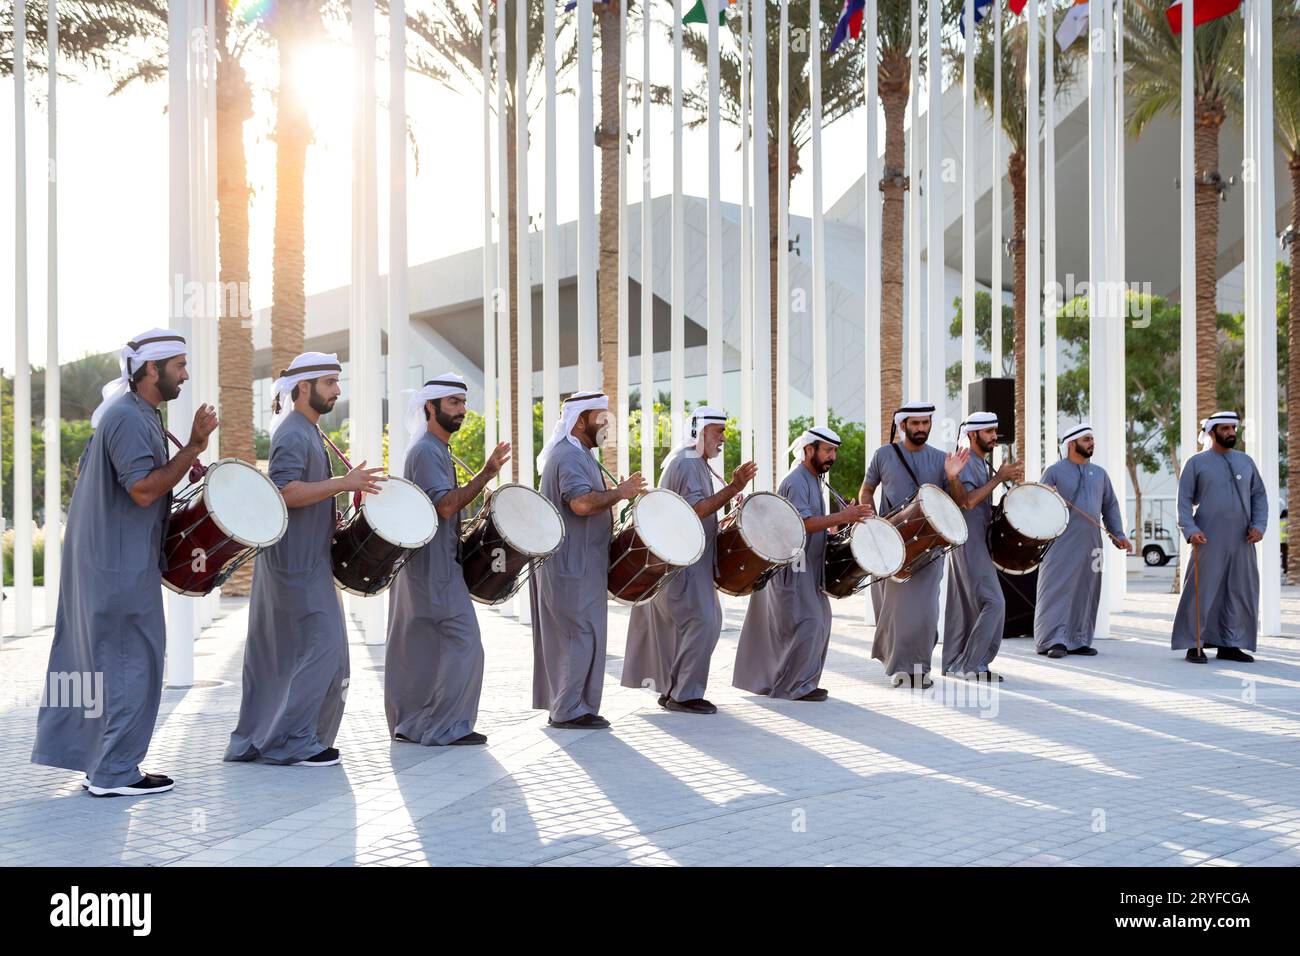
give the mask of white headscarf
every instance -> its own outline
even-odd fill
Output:
[[[841,443],[841,439],[836,432],[827,427],[817,426],[808,429],[793,442],[790,447],[790,453],[795,459],[797,463],[802,461],[802,454],[805,447],[816,442],[824,442],[838,447]]]
[[[1065,459],[1068,455],[1069,447],[1070,443],[1075,441],[1083,437],[1095,435],[1089,423],[1083,422],[1065,433],[1060,443],[1060,457]]]
[[[125,345],[120,354],[120,376],[106,384],[102,390],[102,400],[91,415],[92,428],[96,428],[107,410],[130,392],[130,380],[145,361],[158,361],[188,353],[185,337],[175,330],[155,328],[136,336]]]
[[[280,410],[273,413],[268,432],[273,435],[278,428],[293,410],[293,404],[290,396],[294,387],[302,382],[312,380],[341,372],[341,366],[336,353],[305,352],[293,358],[288,368],[281,371],[272,386],[273,410],[275,399],[279,400]]]
[[[425,403],[454,395],[467,395],[467,386],[463,377],[455,373],[447,372],[428,382],[422,388],[403,390],[408,397],[405,421],[410,440],[415,441],[427,428],[427,422],[423,413]]]
[[[896,432],[903,424],[906,419],[917,417],[932,417],[937,407],[932,403],[921,401],[907,402],[896,411],[891,428],[890,441],[893,442]]]
[[[1219,411],[1201,421],[1201,434],[1198,439],[1201,449],[1207,449],[1211,446],[1213,439],[1211,433],[1214,427],[1221,425],[1235,425],[1240,426],[1240,416],[1235,411]]]
[[[697,408],[691,413],[690,422],[690,433],[683,441],[679,450],[694,449],[702,455],[703,451],[703,434],[706,427],[711,424],[721,424],[725,427],[727,416],[726,411],[719,407],[704,405]]]
[[[582,412],[593,409],[608,410],[608,397],[598,391],[580,391],[574,393],[565,400],[562,406],[560,419],[556,424],[550,437],[538,456],[538,468],[544,467],[551,451],[562,441],[569,437],[572,430]]]
[[[970,413],[965,421],[959,425],[959,437],[966,437],[969,433],[999,426],[996,414],[985,411],[976,411]]]

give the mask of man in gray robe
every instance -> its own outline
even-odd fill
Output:
[[[223,759],[316,767],[337,765],[341,757],[333,745],[342,717],[349,674],[349,658],[342,604],[334,584],[330,548],[336,525],[334,495],[344,492],[376,493],[385,477],[362,461],[343,477],[333,478],[318,419],[337,402],[341,367],[335,355],[311,352],[297,356],[275,381],[268,476],[280,490],[288,510],[288,527],[279,542],[258,554],[250,598],[240,714]]]
[[[930,560],[903,582],[888,578],[869,587],[876,623],[871,657],[882,661],[893,686],[931,687],[932,652],[937,642],[944,557]],[[880,513],[887,516],[912,501],[922,484],[931,484],[945,490],[949,474],[957,474],[956,458],[928,444],[935,405],[920,401],[905,404],[895,412],[889,443],[877,449],[870,460],[858,498],[875,515],[875,490],[881,489]]]
[[[963,511],[969,533],[965,544],[953,552],[949,575],[943,651],[943,673],[969,679],[1001,681],[1003,676],[990,671],[989,666],[1000,648],[1005,620],[1005,599],[988,549],[987,534],[992,517],[991,493],[1000,483],[1023,479],[1024,463],[1005,461],[996,473],[992,473],[986,461],[997,440],[998,417],[988,412],[973,412],[959,427],[960,434],[969,438],[969,447],[956,453],[961,465],[959,475],[949,477],[949,494]]]
[[[439,520],[434,538],[412,556],[390,587],[388,633],[384,672],[385,712],[391,734],[398,740],[430,745],[484,745],[488,737],[474,731],[483,677],[484,657],[478,620],[457,556],[461,511],[470,504],[510,458],[510,443],[499,443],[483,467],[464,487],[459,485],[449,446],[451,435],[460,429],[466,414],[467,385],[462,377],[446,372],[411,394],[406,423],[413,440],[407,454],[403,476],[427,493]]]
[[[743,491],[758,469],[753,461],[739,465],[728,485],[717,484],[709,460],[718,456],[725,442],[726,412],[708,405],[696,409],[691,420],[691,437],[666,466],[658,486],[681,495],[701,519],[707,545],[700,559],[680,573],[650,601],[631,609],[621,683],[631,688],[650,687],[660,692],[659,705],[673,712],[716,714],[716,706],[704,698],[712,653],[718,641],[724,620],[714,581],[718,511]]]
[[[833,430],[820,426],[806,430],[790,447],[795,463],[780,484],[777,492],[792,503],[803,519],[806,539],[803,555],[777,572],[762,589],[750,597],[738,645],[732,683],[735,687],[774,698],[813,701],[826,701],[829,692],[818,686],[829,645],[832,622],[830,602],[823,590],[827,530],[868,517],[868,509],[856,503],[827,515],[821,478],[833,467],[841,439]]]
[[[134,338],[121,352],[121,376],[103,387],[103,400],[92,416],[93,434],[83,453],[67,517],[55,627],[31,762],[85,773],[82,786],[95,796],[154,794],[173,789],[173,781],[164,775],[144,773],[139,766],[149,748],[162,693],[165,627],[161,590],[164,540],[170,511],[171,491],[205,449],[218,420],[212,407],[202,404],[195,413],[188,443],[169,459],[159,406],[178,397],[188,376],[185,338],[171,330],[155,329]]]
[[[610,725],[598,712],[602,695],[606,650],[609,552],[612,530],[611,509],[622,501],[629,501],[645,490],[645,482],[637,472],[610,489],[592,452],[603,444],[608,426],[608,398],[599,392],[577,392],[564,402],[561,418],[538,458],[542,467],[540,493],[557,507],[566,533],[560,550],[536,571],[529,584],[534,650],[533,707],[549,711],[549,726],[562,729],[600,729]]]
[[[1061,442],[1062,459],[1047,468],[1038,481],[1056,489],[1069,504],[1067,529],[1049,547],[1038,569],[1034,622],[1036,651],[1056,660],[1070,654],[1092,656],[1098,653],[1092,646],[1102,584],[1100,565],[1101,531],[1096,522],[1099,515],[1114,545],[1128,552],[1131,548],[1124,534],[1122,514],[1109,477],[1101,467],[1090,463],[1096,437],[1086,422],[1067,431]]]
[[[1196,646],[1217,648],[1216,658],[1245,663],[1253,661],[1258,625],[1259,574],[1255,546],[1262,538],[1267,526],[1269,507],[1265,487],[1251,457],[1234,450],[1240,420],[1235,412],[1219,412],[1202,422],[1202,446],[1207,449],[1187,459],[1179,479],[1178,518],[1180,530],[1193,549],[1186,562],[1186,573],[1172,634],[1172,649],[1185,649],[1188,662],[1205,663],[1208,657]]]

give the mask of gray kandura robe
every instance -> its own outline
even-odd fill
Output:
[[[631,688],[649,687],[657,693],[669,693],[677,702],[704,698],[711,658],[723,625],[723,613],[714,582],[718,517],[716,513],[701,517],[706,543],[701,559],[678,574],[654,599],[631,610],[621,684]],[[716,493],[714,478],[706,461],[689,448],[676,454],[663,472],[659,487],[679,493],[692,507]]]
[[[1258,629],[1259,572],[1255,546],[1245,540],[1249,527],[1265,532],[1268,519],[1267,493],[1252,458],[1237,450],[1224,453],[1211,449],[1188,458],[1179,481],[1178,523],[1185,540],[1198,531],[1205,534],[1208,543],[1197,548],[1199,570],[1193,564],[1191,544],[1187,548],[1184,584],[1172,631],[1172,649],[1183,650],[1195,647],[1197,574],[1199,578],[1200,633],[1203,646],[1255,649]]]
[[[609,552],[613,519],[611,508],[585,517],[574,514],[568,502],[589,492],[606,490],[602,473],[590,450],[581,448],[566,438],[552,448],[542,472],[540,491],[560,512],[565,532],[563,546],[529,580],[534,650],[533,708],[549,711],[552,722],[564,722],[589,714],[598,714],[602,696],[606,652]]]
[[[780,699],[797,699],[818,688],[828,648],[832,623],[830,600],[821,590],[825,567],[826,530],[807,535],[803,560],[791,563],[775,574],[764,588],[750,597],[739,641],[732,682],[734,687]],[[803,519],[826,515],[821,482],[802,462],[796,464],[782,481],[777,492],[790,501]]]
[[[385,663],[385,711],[390,732],[427,745],[446,745],[474,731],[483,679],[484,657],[478,620],[457,556],[460,527],[460,512],[439,520],[435,538],[412,556],[390,587],[388,633]],[[428,431],[409,448],[403,476],[425,491],[433,505],[458,484],[448,446]]]
[[[932,652],[938,640],[941,583],[945,558],[941,557],[931,561],[907,581],[902,582],[886,579],[871,586],[870,593],[876,620],[872,657],[882,661],[887,675],[925,673],[931,670]],[[894,446],[887,443],[876,450],[868,466],[865,482],[880,491],[879,515],[888,514],[913,497],[920,484],[929,483],[947,491],[947,480],[944,472],[945,452],[927,444],[914,453],[899,443]],[[893,448],[898,448],[916,476],[915,482]]]
[[[1035,649],[1044,651],[1059,643],[1071,651],[1092,645],[1101,589],[1100,548],[1114,546],[1103,541],[1101,530],[1083,516],[1100,517],[1109,533],[1122,538],[1125,534],[1119,504],[1108,475],[1099,465],[1079,464],[1064,459],[1054,463],[1044,471],[1039,481],[1054,488],[1084,514],[1069,508],[1067,529],[1049,547],[1038,570],[1034,623]]]
[[[943,651],[943,671],[959,675],[986,672],[1000,647],[1005,621],[1005,600],[987,545],[987,531],[992,518],[991,494],[973,508],[963,512],[968,528],[968,538],[964,545],[953,552],[949,575]],[[973,453],[959,476],[968,492],[980,488],[990,480],[991,474],[986,462]]]
[[[168,493],[147,507],[139,507],[128,494],[133,485],[169,460],[165,440],[155,408],[132,392],[107,410],[85,449],[70,506],[61,557],[61,578],[54,634],[31,762],[85,773],[94,786],[109,788],[132,784],[144,777],[139,765],[148,751],[160,703],[163,676],[165,629],[161,584],[162,547],[172,498]]]
[[[223,759],[230,761],[260,760],[278,765],[301,761],[333,746],[342,718],[349,676],[349,656],[342,604],[333,580],[330,547],[335,527],[335,503],[332,497],[305,507],[289,509],[286,534],[272,547],[259,553],[254,570],[243,671],[243,688],[239,719]],[[279,489],[294,481],[319,482],[331,477],[327,454],[318,428],[296,410],[291,412],[272,437],[268,475]]]

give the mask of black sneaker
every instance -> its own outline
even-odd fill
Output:
[[[978,681],[991,682],[1002,682],[1004,677],[1000,674],[986,670],[974,673],[974,679]]]
[[[1208,659],[1206,654],[1202,651],[1191,648],[1186,651],[1185,660],[1192,663],[1202,664],[1207,663]]]
[[[1054,644],[1045,652],[1046,656],[1052,659],[1060,659],[1065,657],[1069,652],[1064,644]]]
[[[1068,653],[1072,655],[1089,656],[1095,656],[1099,653],[1096,649],[1090,646],[1084,646],[1076,649],[1069,650]]]
[[[449,743],[452,745],[485,745],[487,741],[486,735],[475,732],[471,732]]]
[[[661,694],[658,698],[658,706],[666,708],[669,700],[670,699],[668,694]]]
[[[665,705],[667,710],[676,712],[702,714],[717,714],[717,707],[703,698],[684,701],[677,701],[670,698]]]
[[[1219,647],[1216,651],[1216,659],[1247,663],[1254,662],[1254,657],[1238,648],[1232,647]]]
[[[829,696],[827,691],[822,688],[815,688],[815,689],[796,699],[802,701],[825,701]]]
[[[334,748],[328,748],[309,758],[295,762],[293,766],[325,767],[337,765],[341,762],[340,752]]]
[[[583,730],[608,728],[610,724],[608,720],[596,714],[585,714],[567,721],[556,721],[548,719],[549,726],[559,729],[578,729]]]
[[[146,795],[167,792],[174,788],[174,781],[170,778],[165,776],[146,773],[140,780],[132,784],[123,786],[104,788],[96,786],[87,782],[86,788],[93,796],[102,797],[124,795]]]

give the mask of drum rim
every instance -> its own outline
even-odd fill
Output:
[[[1055,534],[1048,537],[1037,537],[1012,526],[1015,531],[1023,537],[1030,540],[1044,542],[1054,541],[1062,535],[1068,527],[1070,517],[1069,508],[1063,497],[1058,490],[1051,486],[1041,482],[1026,482],[1019,483],[1012,488],[1008,490],[1001,503],[1005,515],[1005,498],[1018,488],[1032,486],[1044,489],[1056,497],[1061,504],[1065,520]]]
[[[691,505],[679,494],[667,488],[654,488],[648,490],[634,500],[631,511],[631,518],[630,525],[643,546],[658,558],[662,563],[667,564],[671,567],[688,567],[698,562],[707,548],[707,535],[703,529],[703,524]],[[681,501],[694,517],[700,530],[700,542],[699,549],[691,559],[681,564],[673,564],[654,551],[641,534],[638,519],[638,508],[639,502],[652,493],[665,493]]]
[[[439,524],[438,515],[427,495],[419,486],[403,477],[394,475],[388,475],[386,480],[399,482],[412,488],[421,495],[433,513],[433,530],[425,539],[416,543],[394,541],[390,539],[370,521],[366,509],[370,498],[376,496],[364,496],[358,511],[365,516],[369,530],[393,546],[414,551],[427,545],[436,535]]]
[[[287,530],[287,507],[280,490],[269,477],[257,467],[240,458],[228,455],[209,464],[205,473],[202,493],[201,497],[208,516],[218,528],[223,533],[247,547],[252,547],[262,550],[273,546],[282,539]],[[243,466],[258,476],[273,490],[280,510],[281,522],[279,530],[274,539],[267,543],[251,542],[239,537],[224,524],[215,510],[209,497],[210,485],[206,479],[208,475],[222,464],[235,463]]]
[[[932,488],[946,499],[957,509],[959,516],[961,516],[961,509],[947,492],[939,486],[927,481],[919,486],[913,501],[921,505],[922,514],[931,525],[935,532],[943,538],[943,533],[930,519],[929,513],[925,511],[924,504],[921,498],[921,490],[927,487]],[[961,522],[963,535],[961,541],[948,541],[949,545],[956,547],[963,546],[969,539],[969,528],[963,516],[963,521]]]
[[[563,547],[566,537],[566,532],[563,520],[558,508],[548,499],[534,488],[520,482],[507,482],[492,491],[487,503],[488,513],[488,519],[492,520],[491,503],[496,495],[506,488],[518,487],[532,493],[535,497],[550,507],[555,516],[560,529],[560,538],[555,548],[550,551],[534,553],[521,548],[494,520],[493,527],[504,542],[520,554],[532,559],[551,557]]]
[[[804,535],[804,540],[800,548],[790,555],[783,558],[770,557],[762,552],[753,544],[745,533],[743,522],[738,516],[735,520],[734,525],[744,544],[760,558],[773,564],[782,565],[792,562],[800,551],[806,549],[807,543],[807,532],[803,528],[803,520],[795,506],[783,496],[775,492],[763,490],[759,490],[746,495],[736,513],[738,515],[742,512],[745,505],[750,499],[760,495],[770,496],[778,500],[788,508],[795,516]]]
[[[871,516],[853,525],[854,530],[850,532],[849,547],[852,556],[852,536],[856,534],[856,528],[865,526],[868,521],[875,521],[888,528],[897,537],[900,549],[903,553],[903,561],[906,562],[906,543],[897,528],[888,520],[879,516]],[[863,567],[854,554],[854,559],[860,568],[870,574],[874,573]],[[895,574],[903,567],[901,562],[887,577]]]

